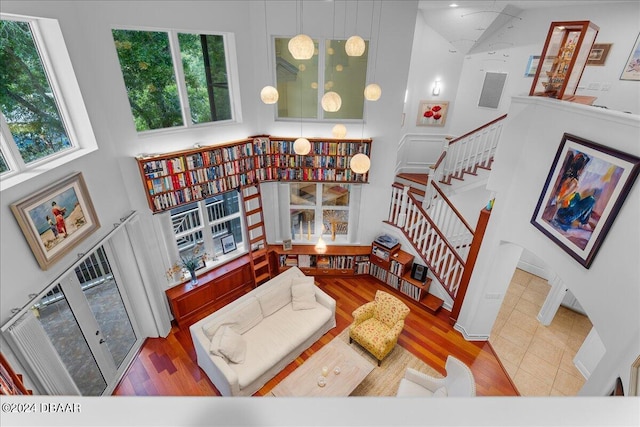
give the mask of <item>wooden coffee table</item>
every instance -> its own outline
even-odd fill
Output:
[[[336,338],[315,353],[293,372],[271,390],[271,395],[279,397],[309,397],[318,396],[333,397],[348,396],[364,379],[374,368],[375,366],[355,351],[345,342],[340,339]],[[318,380],[322,375],[323,366],[328,368],[328,374],[325,378],[326,385],[322,388],[318,384]],[[333,372],[337,366],[340,370],[339,375]]]

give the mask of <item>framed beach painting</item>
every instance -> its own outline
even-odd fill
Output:
[[[85,182],[81,173],[76,173],[21,200],[10,206],[25,237],[36,259],[43,270],[47,269],[99,228],[100,225],[88,192]]]
[[[624,69],[620,77],[620,80],[629,80],[640,81],[640,33],[637,37]]]
[[[640,167],[640,158],[607,147],[570,134],[565,133],[562,139],[531,220],[532,224],[585,267],[589,268],[596,254],[613,223],[638,174]]]
[[[426,101],[424,100],[419,102],[419,108],[416,126],[429,126],[442,127],[445,123],[448,110],[449,101]]]

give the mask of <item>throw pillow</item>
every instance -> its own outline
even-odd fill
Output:
[[[227,359],[220,350],[221,346],[221,342],[224,330],[227,325],[223,324],[218,327],[211,339],[209,348],[209,352],[214,355]]]
[[[247,346],[246,342],[242,336],[236,332],[229,326],[223,327],[222,336],[220,342],[220,348],[219,350],[230,362],[238,364],[243,363],[245,359]]]
[[[314,277],[299,278],[302,279],[311,279],[309,280],[300,280],[294,279],[291,289],[292,297],[292,306],[293,310],[301,310],[314,309],[317,305],[315,291]]]
[[[291,279],[287,278],[284,282],[278,283],[273,287],[262,294],[257,296],[262,310],[262,315],[266,317],[274,313],[291,302]]]
[[[240,334],[242,334],[249,330],[261,322],[263,318],[261,307],[257,299],[251,297],[250,299],[234,310],[227,317],[229,323],[233,323],[233,329]]]
[[[440,387],[434,392],[433,397],[447,397],[448,395],[447,391],[445,387]]]

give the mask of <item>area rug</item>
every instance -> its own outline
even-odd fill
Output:
[[[406,368],[409,367],[438,378],[444,377],[434,369],[419,359],[407,350],[397,344],[389,355],[383,360],[380,367],[377,366],[377,360],[359,345],[354,342],[350,346],[354,350],[368,360],[375,366],[373,370],[351,394],[350,396],[395,396],[400,382],[404,375]],[[347,343],[349,342],[348,326],[335,339],[342,340]]]

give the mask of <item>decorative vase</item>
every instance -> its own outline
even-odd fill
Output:
[[[197,284],[198,282],[197,276],[195,270],[196,269],[189,269],[190,277],[191,275],[191,280],[190,282],[192,286]]]

